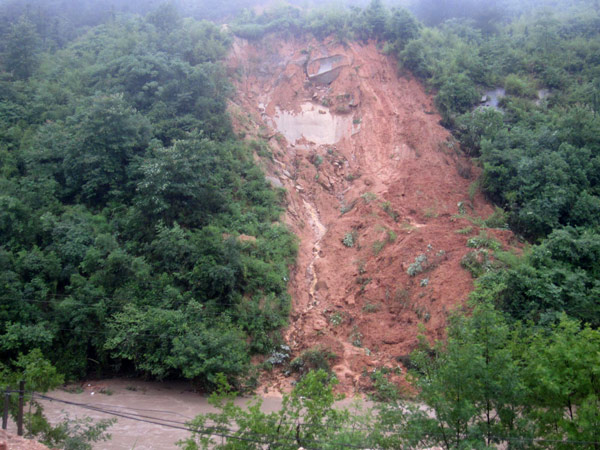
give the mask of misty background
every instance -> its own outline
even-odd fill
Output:
[[[247,9],[259,14],[267,10],[280,8],[289,5],[307,11],[313,8],[338,9],[358,7],[362,8],[369,4],[369,0],[353,0],[324,2],[312,0],[266,1],[262,0],[233,0],[225,2],[218,0],[172,0],[168,2],[161,0],[4,0],[0,2],[0,37],[7,32],[10,24],[23,16],[35,24],[39,35],[46,40],[50,39],[55,44],[61,47],[78,35],[83,34],[87,29],[110,20],[118,15],[146,14],[165,4],[173,6],[180,16],[208,20],[225,23],[234,19]],[[434,26],[453,19],[465,19],[485,32],[494,32],[498,26],[509,21],[522,14],[530,14],[544,9],[558,11],[593,4],[598,9],[598,0],[414,0],[389,0],[381,2],[388,7],[401,7],[409,10],[426,25]]]

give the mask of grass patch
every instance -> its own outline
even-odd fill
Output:
[[[377,303],[372,303],[368,302],[362,307],[362,311],[366,313],[373,313],[377,312],[381,310],[381,304]]]
[[[381,203],[381,207],[393,220],[397,222],[399,218],[399,214],[394,210],[393,209],[390,202],[389,201],[385,201]]]
[[[366,192],[362,194],[361,197],[367,205],[368,204],[369,204],[377,199],[377,195],[371,192]]]
[[[468,226],[466,227],[455,231],[455,233],[463,235],[468,235],[472,233],[474,229],[472,226]]]
[[[486,233],[482,231],[479,235],[468,239],[467,244],[468,247],[478,249],[482,248],[486,248],[495,251],[500,250],[502,247],[499,241],[491,237]]]

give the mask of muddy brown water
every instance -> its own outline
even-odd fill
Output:
[[[176,426],[182,426],[197,415],[215,411],[213,407],[209,405],[207,396],[196,393],[189,384],[181,382],[148,382],[126,379],[117,379],[98,382],[92,381],[71,387],[74,392],[67,392],[63,390],[51,391],[47,396],[65,401],[88,405],[126,415],[146,416],[145,420],[171,423]],[[190,433],[186,431],[116,416],[117,422],[108,430],[112,437],[109,441],[96,443],[93,449],[138,450],[161,449],[172,449],[179,448],[175,442],[189,437]],[[68,415],[71,419],[88,416],[95,420],[112,418],[112,415],[54,401],[42,400],[45,412],[51,423],[58,423]],[[261,408],[266,412],[278,410],[281,405],[281,397],[265,397]],[[237,398],[236,403],[244,406],[251,398]]]
[[[185,423],[197,415],[216,411],[210,404],[207,396],[194,392],[190,384],[183,382],[149,382],[127,379],[110,379],[112,380],[92,381],[69,387],[69,391],[61,390],[52,391],[46,396],[63,401],[87,405],[124,415],[135,416],[145,420],[161,422],[183,427]],[[45,413],[51,423],[55,424],[63,420],[67,415],[70,419],[90,417],[94,420],[116,418],[117,422],[108,430],[112,437],[109,441],[95,443],[94,450],[107,449],[123,450],[178,449],[177,442],[190,436],[188,431],[177,429],[122,417],[63,403],[57,401],[41,400]],[[262,396],[262,411],[267,412],[277,411],[281,406],[281,396]],[[240,397],[234,402],[244,407],[254,397]],[[353,400],[347,399],[341,402],[339,406],[348,406]]]

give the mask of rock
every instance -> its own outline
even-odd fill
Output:
[[[270,176],[265,177],[265,178],[272,186],[276,187],[283,188],[283,184],[282,183],[278,178]]]
[[[389,345],[394,345],[399,343],[400,342],[400,338],[396,336],[387,336],[383,338],[383,343]]]

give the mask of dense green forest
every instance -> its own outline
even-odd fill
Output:
[[[239,1],[218,10],[184,2],[167,5],[133,2],[112,8],[88,1],[65,13],[60,2],[0,3],[0,367],[3,383],[16,381],[29,366],[51,375],[27,378],[33,388],[48,389],[66,379],[118,373],[191,379],[203,388],[220,388],[214,402],[223,408],[219,414],[195,419],[198,435],[185,444],[186,448],[215,445],[202,435],[207,418],[236,426],[236,435],[278,441],[281,447],[341,448],[358,442],[366,448],[414,448],[437,445],[447,448],[490,448],[503,441],[511,448],[600,448],[600,15],[597,1],[474,2],[466,0],[413,2],[412,11],[373,0],[365,8],[333,5],[315,9],[284,5],[260,14],[248,10],[232,15],[251,2]],[[332,35],[341,42],[376,40],[381,50],[397,59],[401,73],[419,78],[433,94],[444,123],[482,172],[473,185],[498,207],[492,227],[510,227],[526,243],[522,256],[491,249],[473,251],[464,265],[478,279],[470,303],[450,317],[447,342],[425,342],[406,362],[418,404],[429,406],[432,415],[402,399],[409,395],[390,383],[384,370],[372,372],[375,399],[382,401],[371,414],[357,415],[333,408],[335,380],[324,371],[309,372],[285,401],[283,411],[268,416],[258,409],[240,410],[229,403],[225,386],[240,390],[252,386],[251,354],[272,352],[281,342],[277,331],[286,323],[290,302],[287,292],[288,268],[295,256],[295,238],[279,223],[285,193],[271,189],[251,157],[263,144],[239,142],[231,129],[225,107],[231,89],[221,62],[231,43],[231,34],[203,18],[227,20],[232,34],[254,40],[274,32],[283,37],[311,34],[319,39]],[[478,107],[486,91],[503,90],[498,107]],[[259,443],[232,439],[219,448],[260,448]],[[304,411],[310,412],[302,431],[284,425]]]
[[[252,158],[252,147],[235,141],[226,112],[226,100],[231,90],[220,62],[231,40],[212,23],[180,18],[172,7],[164,6],[143,18],[117,18],[90,30],[63,49],[25,16],[9,26],[3,37],[0,128],[0,283],[1,361],[8,361],[37,347],[67,378],[131,371],[159,378],[183,376],[209,388],[217,371],[226,374],[235,383],[247,378],[251,353],[269,351],[278,341],[276,332],[287,320],[290,299],[286,291],[287,269],[295,255],[295,239],[278,221],[281,211],[282,192],[271,190]],[[257,239],[242,241],[240,233]]]

